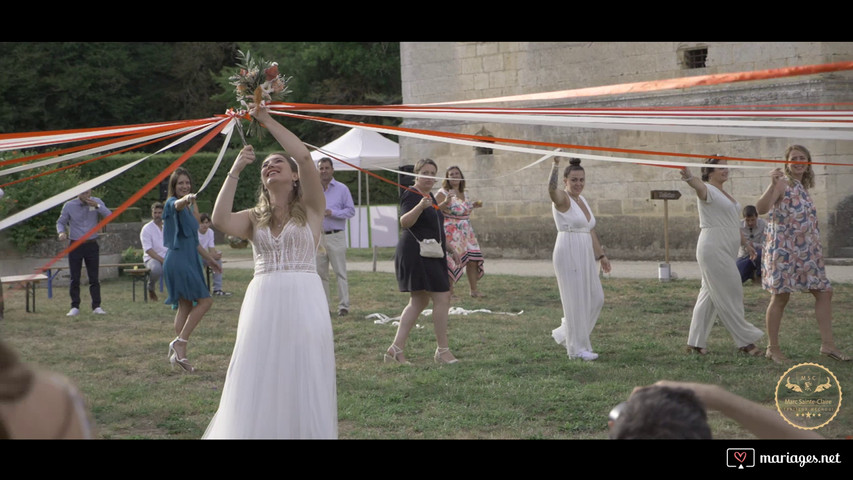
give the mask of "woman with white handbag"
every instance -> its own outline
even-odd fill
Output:
[[[417,176],[412,190],[403,191],[400,199],[401,211],[400,224],[403,230],[398,241],[395,257],[395,268],[399,290],[403,292],[410,292],[410,299],[402,313],[394,341],[384,355],[384,362],[389,363],[409,364],[403,353],[407,338],[419,315],[433,300],[433,320],[437,346],[434,356],[436,363],[454,363],[458,361],[449,350],[447,330],[450,301],[450,289],[446,258],[446,243],[443,225],[444,219],[440,209],[453,199],[448,196],[438,206],[431,191],[436,181],[437,165],[432,159],[420,159],[415,166],[414,172]]]

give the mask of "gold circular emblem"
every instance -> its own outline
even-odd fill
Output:
[[[776,387],[775,397],[777,410],[788,423],[800,429],[813,430],[823,427],[833,420],[840,409],[842,396],[841,386],[833,373],[824,366],[813,363],[802,363],[792,367],[781,376]]]

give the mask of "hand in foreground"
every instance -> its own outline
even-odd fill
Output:
[[[221,274],[222,273],[222,269],[217,262],[209,260],[207,260],[206,263],[208,267],[210,267],[213,272],[217,274]]]
[[[237,157],[231,170],[234,174],[238,174],[247,166],[255,162],[255,153],[252,145],[247,145],[242,148]]]
[[[780,168],[776,168],[771,171],[771,184],[774,185],[781,179],[784,177],[784,173],[782,169]]]
[[[432,205],[432,201],[430,197],[426,196],[422,198],[418,204],[418,207],[423,211],[431,207]],[[446,203],[446,198],[445,201]]]
[[[677,388],[681,388],[693,391],[704,404],[710,408],[714,407],[708,403],[713,404],[712,400],[716,390],[720,390],[722,388],[716,385],[699,383],[674,381],[664,380],[660,380],[652,385],[635,387],[632,392],[632,395],[640,390],[654,386]]]
[[[441,210],[449,205],[450,205],[453,199],[456,195],[455,192],[451,191],[446,195],[444,199],[438,206]],[[428,200],[429,200],[429,197],[424,197]]]
[[[757,257],[757,253],[754,248],[750,243],[746,247],[750,260],[755,260]]]
[[[249,108],[249,114],[257,120],[262,122],[272,118],[267,107],[263,105],[259,105],[252,103],[248,104]]]
[[[601,267],[605,274],[606,273],[610,273],[611,269],[611,265],[609,260],[606,256],[601,259]]]
[[[777,168],[771,171],[771,188],[774,192],[774,194],[777,198],[784,193],[784,191],[788,184],[783,171],[781,168]]]
[[[758,438],[767,439],[818,439],[823,437],[814,431],[801,429],[789,424],[778,413],[775,409],[766,407],[738,395],[732,393],[717,385],[687,382],[681,382],[662,380],[657,382],[652,386],[658,386],[691,390],[708,409],[717,411],[733,420]],[[636,387],[632,393],[644,388],[649,387]]]

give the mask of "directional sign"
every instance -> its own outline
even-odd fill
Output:
[[[678,200],[681,196],[681,192],[677,190],[651,190],[651,199],[656,200]]]

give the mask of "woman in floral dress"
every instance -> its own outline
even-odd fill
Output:
[[[848,361],[852,358],[836,349],[832,332],[831,285],[826,275],[820,240],[816,210],[809,193],[808,189],[814,186],[814,173],[811,167],[811,155],[805,147],[793,144],[786,151],[784,169],[774,169],[771,173],[771,183],[755,205],[760,216],[769,212],[762,262],[762,287],[771,293],[771,299],[766,311],[766,325],[769,343],[765,355],[777,363],[784,363],[789,360],[782,354],[779,342],[779,332],[782,317],[791,292],[810,291],[815,298],[815,313],[821,338],[820,353],[836,360]]]
[[[451,296],[453,296],[453,286],[466,272],[470,288],[470,295],[475,298],[486,296],[477,289],[478,280],[484,276],[483,256],[469,219],[472,211],[483,206],[481,201],[472,201],[466,197],[465,188],[465,179],[459,167],[451,166],[446,171],[442,187],[436,194],[436,200],[440,205],[446,197],[451,197],[450,203],[443,209],[444,219],[444,225],[448,249],[447,262],[451,288]]]

